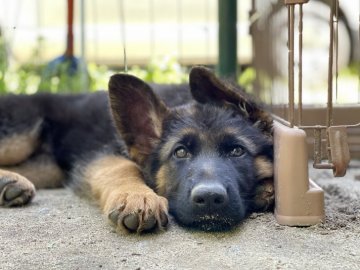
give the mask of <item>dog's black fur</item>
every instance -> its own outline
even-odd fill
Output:
[[[168,118],[163,128],[163,134],[161,142],[151,158],[151,177],[162,167],[166,167],[168,183],[164,196],[169,200],[170,211],[181,223],[191,226],[200,227],[205,229],[215,227],[223,228],[230,227],[242,220],[253,208],[253,201],[256,183],[256,168],[254,168],[254,159],[258,156],[265,156],[271,161],[272,145],[258,130],[250,125],[245,119],[241,118],[231,109],[225,109],[206,104],[193,104],[195,105],[177,108],[175,113]],[[210,196],[213,191],[215,201],[219,195],[219,203],[206,202],[206,198],[199,198],[199,203],[195,203],[190,199],[195,187],[203,186],[205,190],[204,196]],[[164,145],[176,138],[171,148],[161,155],[159,153],[163,152]],[[177,151],[181,151],[181,157],[177,156]],[[186,130],[180,137],[179,132]],[[222,195],[222,191],[226,194],[224,199]],[[209,186],[209,194],[205,193]]]
[[[101,156],[121,156],[136,162],[146,184],[168,200],[170,213],[183,225],[209,230],[230,228],[244,219],[251,211],[271,208],[274,196],[272,187],[272,163],[273,155],[271,118],[262,109],[240,90],[215,78],[208,70],[199,67],[192,70],[190,77],[191,95],[187,86],[176,86],[168,87],[152,85],[155,95],[149,85],[130,75],[114,75],[109,83],[110,99],[105,91],[91,94],[69,95],[38,94],[30,96],[8,96],[0,98],[0,166],[9,171],[25,162],[45,153],[49,156],[65,175],[69,185],[75,187],[85,187],[87,181],[80,172]],[[36,143],[33,150],[26,159],[10,165],[5,156],[1,156],[1,142],[21,134],[27,134],[31,132],[38,132]],[[0,195],[4,197],[0,200],[0,204],[6,205],[5,188],[8,182],[2,183],[0,174]],[[122,222],[128,230],[138,230],[139,219],[134,228]],[[17,204],[28,202],[24,200]]]

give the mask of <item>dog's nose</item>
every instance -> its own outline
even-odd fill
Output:
[[[224,186],[218,183],[202,183],[197,185],[192,189],[190,197],[193,207],[200,209],[209,210],[214,210],[222,208],[227,205],[228,201],[228,195],[226,190]]]

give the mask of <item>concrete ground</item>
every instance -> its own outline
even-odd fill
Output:
[[[254,214],[234,231],[221,233],[207,233],[193,231],[179,227],[171,220],[169,229],[163,233],[143,235],[118,234],[106,221],[96,206],[76,196],[66,189],[52,190],[39,190],[32,204],[26,207],[12,209],[0,208],[0,269],[158,269],[328,269],[359,269],[360,265],[360,178],[360,162],[355,162],[347,175],[344,179],[331,179],[331,171],[313,171],[312,176],[326,191],[326,211],[327,219],[325,223],[306,228],[281,226],[276,223],[272,214]]]

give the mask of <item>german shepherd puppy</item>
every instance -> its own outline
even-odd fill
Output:
[[[97,200],[103,212],[116,227],[138,232],[167,227],[169,211],[181,225],[208,230],[219,230],[228,229],[239,223],[252,211],[270,209],[274,203],[273,168],[272,118],[239,89],[218,79],[207,68],[195,67],[190,72],[190,92],[184,89],[170,92],[160,87],[156,90],[163,100],[158,97],[149,85],[134,76],[123,74],[112,75],[109,84],[109,96],[104,92],[79,95],[63,95],[37,94],[30,96],[4,96],[0,100],[0,206],[20,206],[29,203],[35,194],[35,188],[48,188],[66,185]]]

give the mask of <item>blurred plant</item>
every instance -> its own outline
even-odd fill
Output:
[[[137,66],[135,66],[129,69],[128,73],[136,76],[148,82],[152,82],[162,84],[167,84],[171,83],[178,84],[183,83],[188,81],[188,76],[186,70],[179,63],[175,57],[169,57],[165,56],[165,57],[157,59],[153,59],[145,68],[141,68]]]
[[[103,65],[98,65],[94,63],[88,63],[87,68],[90,80],[89,81],[89,90],[91,91],[102,90],[106,90],[108,87],[108,82],[110,77],[116,72],[108,68],[107,66]]]
[[[339,71],[339,76],[360,76],[360,62],[352,62],[350,65],[344,68]]]
[[[72,58],[68,60],[65,56],[54,60],[47,65],[42,68],[41,73],[41,79],[40,83],[38,87],[38,91],[42,92],[63,93],[76,93],[84,91],[89,90],[87,86],[90,79],[85,65],[81,60]]]
[[[239,77],[238,78],[238,83],[246,89],[251,92],[253,91],[253,85],[256,78],[256,72],[254,68],[252,67],[248,67],[241,72]]]
[[[17,64],[8,65],[7,56],[4,43],[0,43],[0,93],[32,94],[38,92],[65,93],[76,93],[84,91],[94,91],[107,89],[108,81],[111,75],[119,71],[113,70],[103,65],[98,65],[93,63],[89,63],[84,67],[73,69],[73,72],[69,72],[73,63],[69,61],[63,61],[51,67],[38,63],[41,58],[41,49],[36,49],[28,62],[22,65],[15,65]],[[164,57],[152,61],[145,67],[134,66],[129,69],[128,73],[136,76],[148,82],[163,83],[183,83],[187,81],[187,72],[177,61],[174,57]],[[40,37],[38,47],[42,46],[42,40]],[[84,82],[89,86],[84,89]],[[76,64],[82,65],[84,63],[80,62]],[[85,77],[83,70],[86,70]]]
[[[7,53],[6,44],[0,29],[0,93],[4,93],[5,91],[5,77],[6,71],[8,67],[8,62]]]

